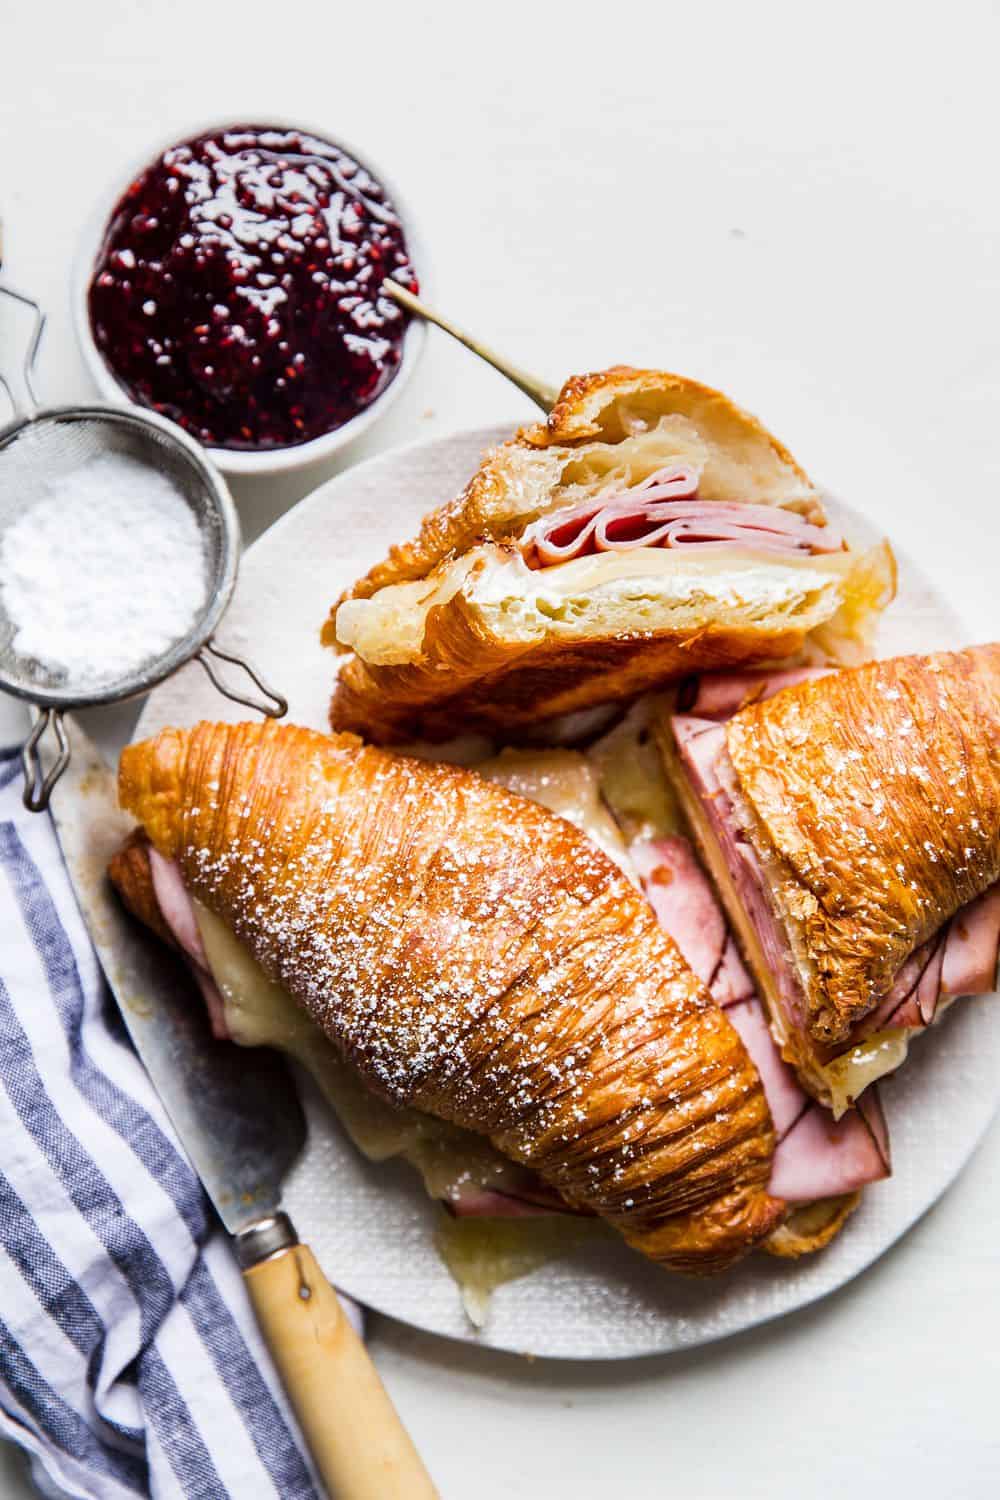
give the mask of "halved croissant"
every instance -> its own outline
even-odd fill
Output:
[[[687,712],[663,714],[660,739],[691,823],[768,1005],[782,1052],[816,1096],[840,1107],[857,1097],[856,1086],[843,1088],[841,1075],[849,1063],[858,1080],[880,1076],[904,1058],[907,1033],[927,1025],[952,996],[993,988],[1000,931],[1000,644],[954,652],[894,658],[842,672],[746,677],[746,705],[739,710],[740,679],[704,680]],[[784,686],[787,675],[808,678]]]
[[[722,393],[678,374],[622,366],[569,378],[547,420],[520,429],[514,437],[489,454],[461,494],[426,517],[415,541],[396,546],[341,598],[367,598],[389,585],[421,579],[447,558],[462,554],[486,534],[499,541],[515,537],[526,525],[567,500],[555,487],[569,488],[572,501],[581,498],[585,487],[601,480],[640,478],[670,458],[693,458],[706,464],[703,487],[710,498],[727,498],[737,489],[750,501],[779,505],[821,519],[821,496],[787,449],[757,420]],[[325,644],[336,644],[335,630],[324,631]]]
[[[809,640],[836,655],[863,653],[872,621],[894,592],[894,561],[886,543],[864,555],[846,550],[826,520],[818,493],[784,447],[755,419],[718,392],[676,374],[620,367],[569,380],[547,422],[524,429],[487,455],[461,496],[427,516],[416,540],[396,547],[335,604],[321,634],[325,644],[354,652],[342,666],[334,691],[330,723],[380,742],[445,737],[468,728],[505,729],[635,694],[685,672],[789,658]],[[567,526],[581,535],[567,548],[559,540]]]
[[[599,1212],[636,1248],[665,1265],[695,1273],[722,1269],[766,1238],[787,1215],[786,1204],[767,1193],[775,1137],[761,1081],[738,1035],[692,974],[627,879],[572,826],[466,771],[387,755],[355,740],[269,723],[170,730],[122,753],[119,796],[164,856],[177,861],[188,889],[225,921],[268,973],[290,991],[375,1088],[387,1096],[488,1136],[505,1155],[537,1171],[570,1204]]]

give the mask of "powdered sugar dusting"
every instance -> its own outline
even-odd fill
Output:
[[[188,809],[178,851],[186,880],[386,1097],[488,1135],[505,1154],[541,1173],[571,1203],[590,1206],[640,1239],[646,1226],[657,1236],[665,1216],[685,1215],[737,1188],[764,1193],[771,1129],[759,1082],[738,1041],[655,923],[644,900],[611,862],[572,826],[464,770],[394,757],[347,739],[330,741],[291,727],[205,726],[198,730],[186,753],[198,770],[197,813]],[[735,1224],[725,1246],[688,1239],[684,1254],[727,1262],[749,1248],[751,1232]],[[719,1163],[707,1177],[700,1164],[707,1158]]]
[[[993,748],[1000,701],[1000,646],[988,646],[933,656],[901,657],[797,687],[738,715],[728,724],[728,746],[741,782],[789,874],[777,882],[806,954],[811,1008],[826,1040],[841,1040],[853,1022],[887,996],[904,961],[946,921],[1000,879],[1000,804]]]
[[[169,477],[129,455],[107,451],[48,483],[44,495],[5,531],[0,549],[0,600],[14,628],[13,650],[72,680],[89,684],[121,678],[163,654],[188,632],[205,601],[207,581],[203,546],[196,518]]]

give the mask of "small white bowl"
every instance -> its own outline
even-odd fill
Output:
[[[423,242],[407,204],[379,165],[336,132],[303,121],[249,113],[235,120],[211,121],[175,132],[149,148],[116,177],[105,193],[101,195],[79,241],[71,278],[72,313],[76,337],[85,363],[104,400],[147,410],[143,403],[135,401],[122,385],[96,345],[91,328],[88,305],[89,287],[111,215],[130,184],[169,147],[199,136],[248,124],[300,131],[336,145],[362,165],[383,186],[402,223],[408,250],[424,291],[428,278]],[[290,447],[253,451],[207,448],[212,460],[229,476],[269,476],[305,470],[328,459],[361,436],[388,411],[414,373],[425,345],[426,327],[421,319],[412,318],[405,334],[401,362],[394,377],[376,399],[340,427],[307,442]]]

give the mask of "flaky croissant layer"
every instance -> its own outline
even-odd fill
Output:
[[[502,1152],[537,1171],[571,1203],[601,1213],[636,1248],[663,1264],[692,1272],[722,1269],[765,1238],[785,1214],[784,1204],[766,1194],[775,1138],[760,1079],[738,1035],[684,963],[642,899],[612,863],[571,825],[465,770],[387,755],[349,735],[331,736],[271,722],[168,730],[123,752],[120,773],[120,803],[140,820],[159,852],[179,862],[187,887],[229,925],[267,972],[289,990],[375,1087],[389,1097],[489,1136]]]

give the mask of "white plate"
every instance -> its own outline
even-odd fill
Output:
[[[797,1264],[756,1255],[728,1275],[700,1283],[668,1275],[618,1243],[594,1243],[496,1291],[487,1326],[479,1333],[466,1321],[454,1283],[431,1243],[435,1209],[404,1163],[371,1166],[354,1150],[309,1084],[302,1088],[310,1127],[307,1149],[287,1182],[286,1205],[332,1279],[352,1297],[421,1329],[502,1349],[555,1357],[614,1358],[672,1351],[732,1334],[803,1306],[843,1285],[877,1259],[945,1190],[968,1159],[992,1117],[1000,1094],[1000,1014],[986,998],[957,1003],[930,1036],[915,1044],[904,1072],[882,1088],[892,1136],[894,1175],[866,1191],[862,1205],[830,1248]],[[459,491],[485,447],[507,433],[484,428],[377,457],[325,483],[272,527],[246,554],[220,644],[247,653],[290,699],[290,719],[324,729],[336,658],[318,644],[319,629],[334,598],[395,543],[413,534],[423,513]],[[963,645],[959,618],[904,558],[900,558],[900,592],[883,625],[879,654]],[[194,664],[153,692],[137,728],[140,739],[167,724],[246,717],[214,692]],[[878,534],[847,507],[830,502],[832,514],[855,543],[867,543]]]

